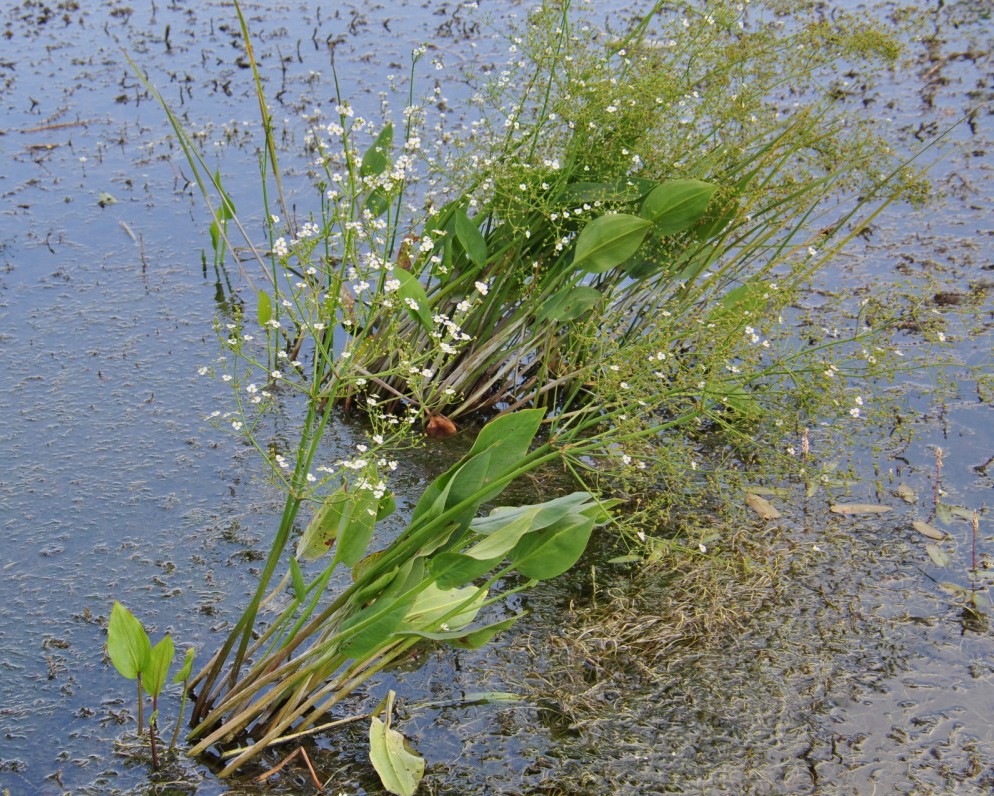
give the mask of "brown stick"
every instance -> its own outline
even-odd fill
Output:
[[[275,766],[269,770],[257,776],[254,781],[262,782],[271,776],[278,773],[290,762],[299,755],[303,757],[313,782],[319,792],[324,792],[323,786],[316,774],[315,770],[307,753],[303,747],[298,747]]]

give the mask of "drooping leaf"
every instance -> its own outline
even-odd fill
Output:
[[[460,630],[472,622],[475,618],[487,597],[487,590],[471,586],[452,589],[443,589],[434,584],[430,584],[415,599],[404,619],[402,625],[402,630],[418,630],[427,628],[440,621],[444,622],[451,630]],[[453,611],[457,612],[449,616]]]
[[[386,169],[389,161],[389,154],[393,140],[393,123],[388,123],[383,128],[368,150],[364,153],[360,167],[360,176],[365,177],[381,175]]]
[[[478,649],[485,645],[499,633],[513,625],[520,616],[514,616],[504,620],[484,626],[445,631],[433,631],[409,630],[399,631],[397,635],[415,636],[439,642],[443,642],[460,649]]]
[[[456,238],[462,247],[470,261],[475,265],[481,268],[486,265],[488,254],[487,244],[485,239],[476,223],[469,219],[465,212],[460,207],[453,212],[453,225]]]
[[[191,676],[195,655],[195,649],[192,647],[187,647],[185,654],[184,661],[179,671],[173,676],[173,683],[183,683]]]
[[[713,195],[718,186],[696,180],[688,179],[667,181],[661,184],[651,191],[642,204],[641,216],[655,224],[656,231],[663,235],[672,235],[688,229],[701,220]]]
[[[764,520],[773,520],[781,517],[781,513],[765,498],[753,493],[747,493],[745,497],[746,504]]]
[[[580,317],[589,311],[603,300],[603,294],[593,287],[581,285],[559,291],[542,305],[535,318],[540,322],[548,320],[559,322],[568,322]]]
[[[158,697],[167,679],[168,672],[174,656],[174,642],[167,633],[151,650],[149,667],[142,674],[142,685],[152,697]]]
[[[846,515],[873,514],[879,514],[891,511],[893,507],[877,504],[855,503],[849,504],[835,504],[830,507],[830,511],[837,514]]]
[[[633,215],[618,213],[598,217],[585,226],[580,232],[577,238],[573,266],[592,273],[603,273],[623,263],[631,257],[641,245],[652,226],[651,222]]]
[[[573,566],[583,553],[595,524],[593,519],[579,515],[572,515],[565,520],[539,532],[526,535],[509,556],[515,567],[525,577],[542,580],[558,576]]]
[[[413,796],[424,774],[425,764],[424,759],[411,750],[404,736],[377,717],[372,717],[369,734],[370,759],[385,789],[396,796]]]
[[[347,566],[353,566],[364,556],[371,540],[378,517],[378,512],[381,501],[370,489],[360,488],[350,492],[350,508],[347,522],[343,523],[338,535],[338,546],[335,557]]]
[[[109,618],[107,648],[111,661],[120,674],[129,679],[134,679],[147,670],[150,663],[151,647],[148,635],[139,621],[120,603],[115,601]]]

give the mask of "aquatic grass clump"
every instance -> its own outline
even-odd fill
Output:
[[[621,36],[602,36],[567,3],[547,3],[530,12],[526,33],[512,38],[512,63],[479,91],[478,118],[442,150],[428,148],[430,103],[416,101],[417,68],[425,50],[415,51],[403,123],[360,119],[336,81],[336,118],[314,132],[308,143],[320,197],[309,214],[286,194],[272,119],[244,17],[236,4],[265,134],[259,157],[266,242],[254,240],[217,174],[149,81],[145,86],[164,106],[211,214],[210,241],[218,269],[236,252],[243,278],[215,324],[223,354],[214,370],[234,388],[232,407],[213,418],[249,441],[287,495],[253,598],[213,658],[196,677],[191,754],[220,753],[228,776],[267,748],[324,728],[324,716],[417,645],[480,646],[515,620],[487,616],[507,595],[562,573],[577,561],[594,529],[610,523],[612,502],[597,498],[593,483],[612,489],[694,480],[695,456],[674,462],[674,451],[692,452],[706,433],[758,451],[765,418],[824,407],[824,380],[873,372],[876,356],[826,364],[833,354],[863,349],[881,323],[793,345],[789,325],[793,304],[812,274],[906,187],[906,170],[869,133],[853,131],[819,88],[819,72],[858,52],[887,49],[811,31],[825,22],[794,15],[787,37],[771,37],[764,16],[723,1],[685,19],[660,2]],[[475,418],[491,416],[467,455],[426,488],[398,538],[382,547],[376,529],[396,509],[390,481],[400,451],[419,442],[418,427],[442,437]],[[477,516],[512,481],[553,462],[578,478],[583,490]],[[326,434],[335,416],[358,409],[369,425],[348,450],[328,451]],[[373,723],[377,770],[391,768],[399,751],[387,716]],[[294,434],[272,434],[266,417],[283,408]],[[349,570],[353,580],[337,594],[329,594],[337,570]],[[786,110],[778,93],[790,89],[804,101]],[[264,607],[278,605],[275,619],[260,621]]]

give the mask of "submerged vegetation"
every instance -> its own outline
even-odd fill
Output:
[[[890,202],[921,198],[920,177],[870,128],[852,117],[834,76],[853,64],[875,67],[897,56],[892,39],[840,15],[827,22],[813,9],[720,0],[701,13],[659,2],[621,34],[606,34],[567,2],[547,2],[530,10],[521,31],[509,37],[510,62],[476,87],[461,128],[450,125],[440,89],[419,100],[420,71],[429,50],[415,51],[401,120],[360,118],[336,77],[336,117],[317,126],[308,140],[315,191],[311,212],[284,186],[275,130],[245,18],[238,12],[262,116],[261,205],[243,218],[179,120],[163,102],[212,217],[210,236],[217,266],[237,251],[244,279],[216,324],[223,353],[212,372],[234,387],[232,408],[213,419],[247,438],[286,492],[285,505],[252,600],[208,665],[193,679],[191,754],[220,753],[229,775],[269,747],[335,726],[328,712],[420,644],[479,647],[516,620],[496,608],[506,597],[570,569],[597,528],[611,528],[638,555],[654,556],[668,541],[661,520],[669,504],[719,500],[735,469],[806,467],[806,425],[815,417],[857,422],[870,408],[858,380],[879,376],[892,365],[882,304],[853,304],[850,329],[811,326],[795,306],[809,279]],[[380,539],[377,525],[396,509],[390,479],[404,448],[488,418],[468,453],[425,489],[398,536]],[[391,728],[389,699],[369,730],[373,763],[391,792],[412,793],[424,769]],[[554,465],[575,480],[577,490],[478,516],[517,477]],[[350,450],[329,450],[326,433],[335,417],[361,411],[367,437]],[[272,432],[268,417],[276,407],[292,419],[293,441]],[[351,570],[351,584],[333,594],[338,566]],[[250,233],[262,221],[265,242]]]

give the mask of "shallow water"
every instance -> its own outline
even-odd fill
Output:
[[[204,138],[240,208],[254,200],[253,97],[246,92],[248,73],[237,67],[232,11],[223,2],[172,3],[133,9],[115,1],[93,8],[25,3],[5,7],[0,58],[0,146],[6,166],[0,179],[0,349],[4,388],[0,393],[0,573],[0,786],[15,794],[148,792],[147,770],[112,754],[128,726],[132,692],[103,658],[101,621],[118,598],[155,629],[209,651],[240,605],[274,522],[275,496],[261,483],[250,451],[200,420],[218,405],[224,390],[195,372],[214,355],[215,273],[200,266],[207,227],[158,107],[143,101],[118,47],[130,51]],[[988,507],[994,475],[991,394],[967,374],[941,403],[916,395],[915,383],[932,387],[938,370],[909,374],[906,420],[916,432],[910,445],[897,435],[875,454],[856,455],[861,484],[846,498],[886,502],[899,508],[881,520],[829,516],[824,493],[798,509],[786,579],[746,632],[716,652],[674,659],[654,686],[614,671],[599,685],[605,710],[574,719],[555,704],[459,705],[411,710],[403,728],[430,763],[426,793],[728,792],[733,793],[983,793],[994,785],[994,653],[988,628],[963,620],[961,599],[939,587],[944,581],[969,586],[969,523],[953,520],[949,567],[937,568],[908,524],[929,514],[936,446],[944,448],[944,502],[982,511],[979,553],[993,555]],[[935,18],[935,45],[916,47],[922,62],[878,87],[897,129],[944,124],[971,102],[982,103],[972,127],[962,124],[935,176],[948,197],[921,215],[898,209],[882,218],[864,248],[841,260],[830,289],[855,292],[870,279],[927,284],[927,311],[941,313],[956,361],[990,369],[994,219],[994,65],[988,48],[994,25],[981,2],[947,2]],[[284,58],[288,118],[313,108],[291,102],[309,94],[329,110],[327,37],[343,36],[337,61],[358,105],[375,109],[379,85],[368,76],[402,69],[412,43],[432,38],[449,64],[461,61],[473,17],[453,3],[393,4],[388,8],[320,14],[299,2],[251,5],[264,71]],[[529,595],[530,619],[491,649],[472,654],[433,653],[420,669],[387,678],[370,700],[395,681],[412,703],[509,688],[530,673],[555,680],[562,618],[589,599],[588,577],[581,572]],[[358,729],[321,739],[315,763],[334,789],[377,793]],[[205,766],[189,766],[173,792],[225,793]],[[980,284],[970,311],[933,298],[940,292],[967,293]],[[903,482],[920,496],[912,506],[890,495]],[[425,464],[410,462],[410,482],[425,479]],[[296,772],[282,783],[292,793],[305,786]],[[248,782],[228,792],[258,792]]]

